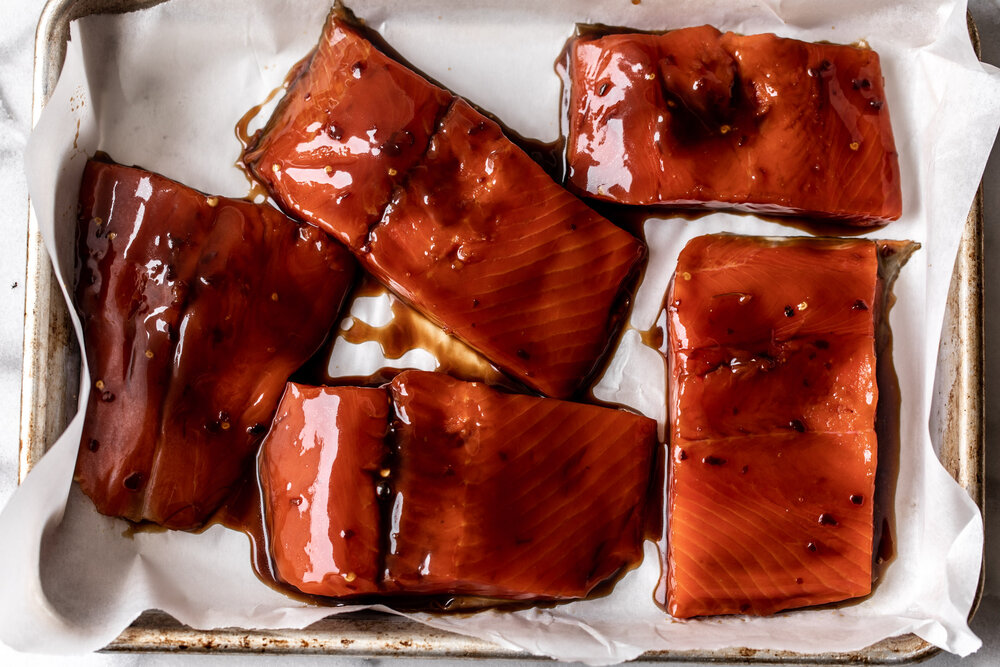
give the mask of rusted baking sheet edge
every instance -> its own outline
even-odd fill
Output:
[[[190,629],[162,612],[147,611],[104,650],[111,651],[248,652],[361,656],[453,657],[530,659],[534,657],[484,641],[433,629],[401,617],[369,612],[330,617],[303,630]],[[29,470],[70,421],[76,408],[80,369],[80,351],[34,215],[29,211],[20,439],[19,480]],[[968,217],[949,292],[945,337],[957,344],[953,383],[948,392],[947,413],[951,418],[944,432],[941,457],[945,466],[982,510],[984,506],[983,463],[982,205],[980,192]],[[939,650],[912,634],[891,638],[855,652],[810,654],[741,648],[707,651],[662,651],[643,654],[639,662],[737,662],[811,664],[841,664],[845,663],[896,664],[924,659]],[[36,34],[32,116],[35,123],[53,90],[65,58],[70,21],[93,14],[120,13],[151,7],[164,0],[49,0],[42,12]],[[978,33],[969,17],[970,33],[978,54]]]

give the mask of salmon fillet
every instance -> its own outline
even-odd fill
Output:
[[[334,322],[355,274],[355,264],[349,253],[314,228],[299,225],[272,208],[204,194],[148,171],[90,160],[81,183],[76,292],[92,382],[75,477],[101,513],[178,528],[196,528],[216,509],[244,472],[249,459],[265,433],[289,375],[318,349]]]
[[[597,198],[625,204],[730,207],[765,213],[796,214],[830,218],[857,225],[877,225],[900,217],[902,204],[899,169],[878,55],[868,47],[809,43],[765,34],[744,36],[703,26],[656,34],[623,34],[578,38],[571,44],[568,66],[571,85],[568,148],[569,181],[575,189]]]
[[[475,349],[516,380],[546,395],[567,399],[585,384],[608,350],[627,309],[630,287],[646,254],[644,244],[595,213],[550,179],[543,169],[505,137],[496,123],[379,51],[354,26],[343,8],[332,10],[316,50],[292,72],[293,83],[264,129],[256,134],[242,157],[251,173],[289,213],[317,225],[347,245],[375,276],[428,318]]]
[[[869,594],[871,586],[874,493],[877,458],[876,411],[875,314],[880,305],[877,246],[868,240],[770,239],[710,234],[691,240],[681,253],[668,299],[671,445],[666,566],[668,612],[677,617],[735,613],[768,614],[784,609],[832,602]]]
[[[512,599],[563,599],[584,597],[598,584],[642,559],[643,514],[656,438],[655,421],[625,411],[522,395],[504,394],[478,383],[465,383],[440,374],[406,370],[389,384],[396,411],[391,534],[385,568],[387,589],[413,593],[442,593]]]
[[[857,433],[789,433],[689,441],[677,438],[672,447],[670,495],[670,534],[668,538],[668,611],[676,617],[742,613],[764,615],[791,608],[834,602],[869,594],[871,588],[872,498],[874,488],[876,443],[873,431]]]
[[[259,472],[271,553],[278,577],[307,594],[341,597],[377,592],[380,575],[380,541],[383,530],[375,485],[389,452],[385,440],[389,424],[389,395],[384,389],[353,387],[313,387],[288,383],[271,428],[260,449]]]
[[[264,129],[253,137],[242,158],[255,179],[262,183],[287,212],[320,227],[356,252],[364,245],[369,227],[379,220],[395,186],[422,155],[435,125],[453,96],[381,53],[337,10],[329,14],[317,47],[298,67],[289,89]]]
[[[454,335],[469,344],[515,378],[549,396],[568,397],[591,375],[621,322],[627,297],[624,289],[646,255],[643,243],[598,215],[551,180],[536,163],[504,137],[499,127],[463,101],[456,99],[431,140],[429,151],[396,195],[381,222],[373,230],[364,264],[375,276]]]

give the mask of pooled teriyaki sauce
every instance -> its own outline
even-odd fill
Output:
[[[378,386],[392,380],[406,365],[400,361],[410,351],[420,349],[429,352],[437,360],[436,370],[467,381],[480,381],[520,393],[532,393],[522,385],[501,372],[483,356],[462,342],[446,333],[426,317],[394,295],[370,275],[365,274],[349,298],[350,303],[359,298],[388,300],[391,319],[376,326],[351,313],[346,313],[339,326],[332,331],[329,340],[307,365],[296,374],[294,380],[308,384]],[[338,372],[334,365],[335,356],[334,347],[339,343],[358,345],[375,342],[386,360],[385,365],[366,375],[346,376]]]

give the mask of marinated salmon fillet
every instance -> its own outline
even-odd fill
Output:
[[[743,613],[763,616],[785,609],[835,602],[868,594],[871,589],[872,536],[872,496],[874,492],[876,441],[873,431],[857,433],[784,433],[689,441],[677,438],[672,447],[670,495],[670,532],[668,538],[668,612],[677,617]]]
[[[675,426],[683,438],[724,437],[766,433],[783,429],[827,431],[862,431],[870,428],[875,418],[875,403],[869,401],[876,364],[871,339],[864,336],[825,335],[747,345],[719,346],[677,351],[673,357],[677,374],[691,379],[684,387],[683,393],[672,398],[675,412],[684,416]]]
[[[645,256],[644,245],[633,236],[605,220],[552,181],[542,168],[502,135],[501,128],[460,99],[455,101],[432,138],[428,152],[398,192],[381,222],[373,230],[364,264],[375,276],[454,335],[468,343],[516,379],[548,396],[569,397],[592,373],[621,322],[628,295],[626,290]]]
[[[355,387],[313,387],[288,383],[273,423],[260,451],[259,472],[271,553],[278,578],[306,593],[338,597],[377,592],[380,575],[380,536],[383,530],[375,483],[389,453],[385,440],[389,424],[389,395],[384,389]]]
[[[200,526],[237,484],[270,422],[289,375],[319,348],[335,320],[357,269],[350,254],[315,228],[302,226],[269,207],[203,194],[151,172],[92,160],[85,168],[80,194],[76,299],[81,318],[92,383],[75,477],[101,513],[178,528]]]
[[[765,34],[744,36],[703,26],[656,34],[620,34],[577,38],[569,48],[568,73],[571,80],[568,149],[569,181],[574,188],[593,197],[625,204],[730,207],[766,213],[797,214],[829,218],[856,225],[875,225],[899,218],[901,210],[900,174],[878,54],[868,47],[810,43]]]
[[[441,593],[511,599],[563,599],[584,597],[598,584],[642,559],[643,516],[656,440],[656,422],[625,411],[523,395],[504,394],[478,383],[465,383],[440,374],[406,370],[389,384],[396,411],[390,546],[385,565],[387,590],[415,593]]]
[[[668,298],[671,444],[666,567],[668,612],[677,617],[735,613],[768,614],[784,609],[839,601],[868,594],[871,588],[875,477],[878,453],[875,425],[878,394],[875,353],[875,317],[881,306],[878,251],[875,241],[805,239],[783,240],[711,234],[691,240],[681,252]]]
[[[264,129],[255,135],[243,155],[244,164],[286,211],[322,228],[355,251],[364,246],[369,227],[379,220],[393,190],[424,152],[436,122],[450,102],[452,96],[377,50],[347,19],[341,10],[331,11],[316,49],[298,67],[286,94]]]
[[[566,399],[584,386],[607,351],[624,317],[634,279],[645,256],[645,245],[594,212],[550,179],[543,169],[503,135],[499,125],[379,51],[354,26],[342,7],[332,10],[316,50],[292,73],[293,83],[265,128],[254,136],[242,158],[252,174],[288,212],[317,225],[347,245],[376,277],[443,329],[474,348],[511,377],[546,395]]]

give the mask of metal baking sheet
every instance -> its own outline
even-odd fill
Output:
[[[330,617],[301,630],[191,629],[161,612],[146,612],[104,650],[108,651],[333,654],[345,656],[389,656],[498,659],[529,659],[537,657],[473,638],[432,629],[414,621],[371,611]],[[983,245],[982,194],[980,190],[968,216],[949,291],[943,340],[951,341],[941,356],[939,381],[944,383],[948,414],[940,455],[944,466],[982,510],[984,506],[984,462],[982,267]],[[45,249],[37,220],[29,209],[20,434],[19,481],[63,431],[76,410],[81,360],[68,312]],[[855,663],[895,664],[925,659],[940,650],[913,634],[884,640],[857,652],[811,654],[738,648],[710,651],[661,651],[645,653],[638,662],[738,662],[832,664]],[[153,6],[164,0],[49,0],[42,12],[36,33],[32,114],[34,124],[55,86],[65,58],[71,21],[93,14],[130,12]],[[978,33],[969,17],[969,31],[978,54]],[[982,577],[973,612],[982,593]]]

